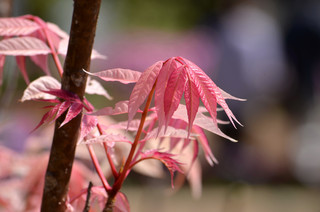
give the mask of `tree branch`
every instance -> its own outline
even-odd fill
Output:
[[[71,27],[69,45],[64,67],[64,71],[62,79],[62,89],[75,93],[82,99],[84,94],[87,76],[81,69],[89,70],[90,66],[91,54],[96,28],[97,21],[100,8],[101,0],[74,0],[74,8]],[[60,125],[65,118],[65,114],[56,120],[52,145],[45,179],[45,183],[42,200],[41,211],[51,212],[62,212],[66,210],[66,202],[70,177],[72,168],[82,115],[81,113],[67,124],[60,128]]]

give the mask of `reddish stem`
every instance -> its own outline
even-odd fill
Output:
[[[110,190],[111,190],[111,186],[108,183],[103,173],[99,164],[98,159],[97,159],[92,146],[89,144],[85,145],[87,146],[89,153],[95,168],[104,187],[107,192]]]
[[[152,89],[149,94],[148,98],[146,102],[145,108],[142,114],[138,130],[133,143],[125,164],[120,175],[114,184],[111,191],[109,192],[108,193],[108,200],[105,207],[103,211],[105,212],[112,211],[113,203],[114,203],[114,199],[117,193],[120,189],[126,177],[129,173],[130,172],[131,164],[134,154],[139,143],[140,137],[142,133],[145,120],[146,120],[147,115],[151,102],[155,89],[157,81],[153,85]]]
[[[156,119],[154,119],[150,124],[146,132],[144,132],[145,134],[145,136],[152,130],[156,122]],[[138,152],[141,152],[145,145],[145,142],[143,142],[139,147]],[[132,161],[136,161],[136,160],[138,156],[138,154],[136,154]],[[132,168],[132,165],[131,166]]]
[[[59,59],[58,54],[55,49],[53,45],[52,41],[49,35],[48,34],[46,27],[44,28],[44,32],[47,38],[48,43],[52,53],[52,56],[53,58],[59,73],[60,77],[62,77],[63,73],[63,69]]]
[[[103,142],[104,150],[105,148],[105,153],[106,153],[109,164],[114,177],[116,178],[114,179],[117,179],[119,175],[117,171],[110,155],[108,151],[108,147],[106,142]],[[104,133],[102,129],[100,124],[98,122],[97,126],[98,130],[101,135],[105,134]]]
[[[33,20],[41,26],[45,35],[46,38],[53,57],[55,63],[59,73],[60,77],[62,77],[63,73],[63,69],[59,59],[58,54],[56,51],[50,36],[49,35],[47,31],[47,26],[44,22],[44,21],[38,18],[38,17],[26,15],[26,17],[27,17]]]

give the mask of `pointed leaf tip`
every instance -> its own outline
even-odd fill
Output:
[[[125,84],[133,83],[137,82],[141,75],[141,72],[135,71],[129,69],[125,69],[117,68],[115,69],[110,69],[94,73],[89,72],[83,69],[83,71],[89,75],[98,77],[103,80],[106,81],[116,81]]]
[[[128,110],[128,127],[129,125],[131,120],[132,120],[139,108],[143,103],[149,94],[153,87],[155,82],[156,82],[158,75],[162,67],[163,63],[163,61],[158,61],[143,72],[140,77],[133,89],[129,99]]]
[[[84,106],[80,103],[72,103],[71,106],[70,106],[64,121],[63,122],[62,124],[61,122],[60,128],[69,122],[78,115],[82,111],[83,107]]]
[[[141,160],[146,159],[155,159],[160,161],[166,166],[170,173],[171,177],[171,184],[172,188],[174,188],[173,179],[175,170],[176,171],[183,173],[179,166],[183,164],[179,162],[172,157],[176,156],[170,153],[165,152],[161,152],[157,150],[153,149],[155,150],[149,150],[145,152],[141,153]]]

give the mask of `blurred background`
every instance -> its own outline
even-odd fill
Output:
[[[182,56],[194,62],[206,72],[219,87],[233,95],[248,100],[244,102],[228,101],[229,106],[243,125],[234,130],[231,125],[222,127],[223,132],[240,141],[234,143],[213,135],[209,135],[213,152],[220,163],[211,168],[203,159],[203,195],[198,199],[193,199],[188,186],[168,197],[156,191],[155,187],[166,190],[170,184],[156,181],[135,173],[125,189],[133,211],[213,211],[217,212],[248,211],[289,211],[320,212],[320,206],[320,62],[320,1],[316,0],[164,0],[103,0],[95,41],[95,49],[107,56],[107,60],[93,61],[91,71],[97,71],[119,67],[142,71],[155,62],[174,56]],[[42,114],[35,115],[36,108],[28,104],[17,103],[26,85],[18,71],[4,71],[4,82],[0,90],[1,113],[0,118],[0,143],[18,152],[24,151],[27,134],[40,119]],[[59,0],[14,0],[12,15],[16,16],[30,14],[36,15],[47,21],[54,22],[68,33],[70,29],[73,1]],[[117,84],[103,84],[107,90],[115,97],[115,101],[95,100],[98,106],[110,106],[115,102],[129,98],[131,87],[121,87]],[[15,69],[13,60],[5,66]],[[41,73],[36,71],[31,73],[35,79]],[[221,113],[221,119],[227,119]]]

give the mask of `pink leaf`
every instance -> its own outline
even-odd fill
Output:
[[[18,17],[16,18],[0,18],[0,36],[16,36],[27,35],[41,28],[36,23],[29,20]]]
[[[83,108],[83,104],[79,103],[73,103],[70,107],[67,113],[65,120],[61,123],[60,127],[64,126],[66,124],[74,118],[81,112]]]
[[[90,203],[95,205],[92,206],[98,210],[96,211],[102,211],[107,201],[108,197],[108,196],[104,188],[102,187],[98,187],[94,186],[91,188]],[[87,193],[87,189],[83,192],[81,196],[80,196],[75,199],[71,200],[71,201],[68,206],[70,209],[70,211],[74,211],[74,212],[78,211],[82,211],[84,209],[86,202]],[[97,210],[92,210],[95,211]]]
[[[246,101],[246,99],[244,99],[232,96],[232,95],[226,92],[220,88],[219,89],[220,91],[222,96],[223,96],[224,99],[228,99],[240,101]]]
[[[83,141],[81,140],[90,133],[97,125],[98,121],[96,117],[92,116],[84,115],[82,119],[81,125],[81,129],[79,141]]]
[[[155,105],[157,113],[159,125],[159,129],[160,131],[162,127],[165,123],[165,120],[164,103],[165,89],[167,85],[167,82],[172,72],[176,69],[177,69],[177,64],[174,59],[175,58],[171,58],[165,62],[159,73],[159,75],[157,80],[157,84],[155,90]]]
[[[204,105],[207,109],[214,121],[215,122],[216,122],[217,112],[217,103],[216,96],[214,90],[216,88],[215,84],[213,87],[212,80],[205,75],[200,72],[195,73],[195,69],[191,67],[189,69],[189,74],[190,78],[189,79],[193,82]]]
[[[110,107],[106,107],[99,110],[95,112],[89,114],[87,115],[100,116],[105,116],[114,115],[123,114],[128,112],[128,101],[121,101],[117,103],[116,104],[114,108]]]
[[[193,156],[191,162],[192,165],[196,160],[198,156],[199,150],[199,146],[197,140],[192,140],[193,142]],[[186,148],[187,144],[186,146],[185,144],[183,148]],[[188,140],[190,140],[189,138]],[[203,134],[204,136],[204,133]]]
[[[18,66],[20,71],[23,76],[24,80],[25,80],[26,84],[30,84],[30,81],[27,74],[25,64],[25,56],[16,56],[17,66]]]
[[[200,113],[198,113],[195,119],[194,124],[202,128],[203,129],[207,130],[211,132],[227,139],[233,142],[237,142],[238,141],[228,136],[221,131],[211,117],[208,117]]]
[[[135,131],[135,132],[137,131],[140,124],[141,119],[135,119],[131,121],[129,126],[128,127],[128,122],[126,121],[121,122],[117,122],[117,124],[107,126],[109,127],[107,128],[117,129],[121,129],[131,131]],[[145,122],[144,124],[144,128],[148,126],[149,126],[149,125],[153,120],[152,118],[148,117],[147,117]]]
[[[83,99],[83,103],[85,108],[88,112],[92,112],[94,110],[94,106],[84,97]]]
[[[1,41],[0,42],[0,54],[18,56],[18,55],[25,56],[30,56],[42,54],[47,54],[51,53],[51,51],[46,44],[42,41],[36,38],[32,37],[16,37],[14,38],[5,39]]]
[[[193,81],[192,81],[189,73],[186,75],[188,76],[188,80],[186,86],[185,93],[184,97],[185,97],[187,113],[188,115],[188,131],[190,132],[199,107],[200,101],[199,93],[198,92],[196,86]]]
[[[210,117],[208,117],[203,114],[199,112],[196,115],[194,122],[194,125],[196,125],[202,128],[211,132],[227,139],[234,142],[236,142],[238,141],[224,134],[218,127],[215,121]],[[186,122],[188,122],[188,118],[185,115],[187,110],[185,105],[180,104],[176,112],[174,113],[173,118],[178,119],[180,119]]]
[[[111,69],[99,72],[93,73],[88,72],[84,70],[84,72],[85,72],[89,75],[98,77],[105,81],[116,81],[120,82],[124,84],[133,83],[137,82],[141,75],[141,73],[139,72],[128,69],[125,69],[117,68],[115,69]]]
[[[31,60],[39,67],[40,67],[42,71],[43,70],[46,75],[50,75],[50,74],[48,66],[48,55],[36,55],[34,56],[30,56]]]
[[[62,38],[67,38],[69,37],[68,33],[67,33],[60,28],[60,27],[53,23],[49,22],[46,23],[46,24],[49,30],[57,35]]]
[[[129,126],[131,120],[132,120],[136,113],[139,108],[145,100],[149,94],[158,76],[159,72],[162,67],[163,62],[162,61],[158,61],[147,69],[147,70],[143,72],[141,76],[133,89],[131,94],[130,96],[128,108],[128,124]]]
[[[44,114],[44,115],[37,126],[29,133],[31,133],[38,129],[38,128],[44,124],[48,123],[50,119],[53,119],[53,117],[55,121],[56,118],[54,118],[55,115],[59,109],[59,108],[61,105],[62,104],[58,104],[54,106],[51,110]]]
[[[201,197],[202,189],[202,176],[201,165],[199,161],[197,159],[193,164],[190,171],[188,172],[187,177],[189,183],[191,188],[192,192],[194,198],[198,199]]]
[[[45,90],[59,89],[61,85],[60,84],[56,79],[50,76],[43,76],[31,82],[25,90],[23,95],[20,101],[24,102],[24,101],[28,100],[39,99],[52,99],[56,98],[54,96],[43,92]]]
[[[149,159],[156,159],[162,162],[168,169],[171,175],[171,184],[173,188],[173,176],[175,171],[178,171],[182,173],[182,171],[179,166],[182,164],[174,159],[173,158],[174,155],[166,152],[160,152],[157,150],[150,150],[143,153],[141,153],[141,157],[140,160]]]
[[[121,192],[118,192],[115,198],[114,208],[114,212],[130,212],[130,208],[128,200],[125,194]]]
[[[99,187],[93,186],[91,189],[90,204],[91,202],[92,208],[88,211],[102,211],[107,201],[108,197],[107,193],[103,187]],[[128,202],[127,198],[122,192],[118,192],[115,198],[114,206],[113,211],[116,212],[130,212],[129,202]],[[72,202],[68,203],[68,208],[72,211],[82,211],[84,208],[86,203],[87,191],[85,190],[80,197],[77,198],[70,201]]]
[[[216,103],[217,103],[223,108],[230,120],[234,127],[236,128],[236,127],[233,121],[234,120],[239,124],[242,126],[240,122],[236,119],[232,112],[229,108],[225,101],[225,100],[220,91],[220,90],[210,78],[197,66],[193,63],[183,58],[183,60],[187,63],[190,68],[190,73],[193,73],[194,75],[192,78],[198,90],[201,99],[210,114],[215,121],[216,117]]]
[[[212,167],[214,163],[218,164],[218,162],[216,158],[214,156],[209,145],[209,143],[206,136],[201,128],[197,126],[194,126],[193,128],[193,132],[197,133],[199,135],[198,140],[200,143],[205,154],[205,157],[208,163],[209,163]]]
[[[3,77],[3,69],[5,61],[5,55],[0,55],[0,85],[2,85]]]
[[[183,94],[186,83],[186,76],[184,70],[183,72],[184,66],[181,66],[181,67],[173,71],[167,83],[167,86],[165,90],[164,103],[164,109],[166,121],[165,126],[167,127],[170,120],[174,112],[178,107]]]
[[[118,134],[111,133],[105,132],[106,133],[97,137],[88,139],[86,140],[80,141],[80,144],[93,144],[107,142],[111,148],[112,147],[113,147],[115,142],[124,142],[131,143],[131,142],[126,136]]]
[[[103,96],[110,100],[114,99],[109,95],[109,94],[98,81],[92,79],[88,79],[87,82],[87,84],[85,92],[89,94],[95,94]]]
[[[56,119],[62,115],[71,105],[72,104],[71,101],[65,101],[61,103],[56,115]]]
[[[62,99],[71,101],[81,103],[81,101],[78,96],[73,93],[70,92],[65,90],[59,89],[51,89],[47,90],[43,90],[42,92],[53,95],[57,97]]]
[[[188,131],[187,131],[183,129],[178,129],[174,127],[168,126],[166,130],[165,130],[162,128],[159,132],[157,128],[156,128],[149,133],[148,134],[146,138],[145,138],[146,140],[159,137],[165,137],[180,138],[184,138],[184,139],[188,138]],[[192,137],[196,136],[197,135],[192,135]]]

